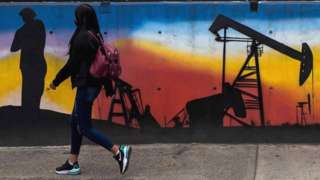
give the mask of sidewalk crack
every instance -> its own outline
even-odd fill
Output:
[[[254,173],[253,180],[256,180],[257,175],[258,165],[259,151],[259,144],[257,144],[256,149],[255,162]]]

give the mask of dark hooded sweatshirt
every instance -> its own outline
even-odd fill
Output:
[[[64,66],[58,73],[53,81],[53,85],[57,86],[71,75],[72,88],[76,87],[91,86],[99,86],[103,83],[102,80],[94,78],[90,75],[89,70],[91,63],[95,57],[97,51],[99,47],[99,42],[86,30],[81,30],[74,38],[70,51],[69,58],[67,62]]]

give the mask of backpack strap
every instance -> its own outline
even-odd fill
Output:
[[[106,54],[103,43],[104,42],[102,38],[103,37],[99,37],[101,36],[97,34],[96,36],[92,31],[88,31],[88,32],[99,44],[101,48],[100,48],[103,54],[103,55],[107,56],[107,52]]]

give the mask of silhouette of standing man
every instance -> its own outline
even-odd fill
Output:
[[[44,89],[44,83],[47,67],[44,55],[45,42],[46,36],[44,24],[41,20],[34,19],[37,14],[30,8],[24,8],[19,13],[22,18],[25,24],[17,30],[15,34],[13,42],[11,46],[11,52],[15,52],[21,49],[20,62],[20,68],[22,75],[22,103],[21,101],[22,111],[26,118],[33,120],[37,120],[39,112],[40,106],[41,97],[43,93]]]

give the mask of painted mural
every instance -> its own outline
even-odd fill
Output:
[[[318,69],[320,20],[319,10],[320,4],[315,2],[294,2],[290,3],[260,2],[258,12],[251,12],[248,3],[238,2],[221,3],[213,2],[176,3],[112,3],[108,4],[92,3],[97,12],[102,32],[105,39],[119,49],[122,68],[121,80],[114,81],[116,94],[111,98],[105,96],[103,90],[94,104],[93,118],[135,128],[141,128],[147,125],[151,127],[178,128],[233,127],[244,126],[308,126],[320,124],[318,83],[320,76]],[[59,69],[63,66],[67,59],[68,42],[75,27],[73,22],[74,10],[77,4],[65,3],[32,3],[12,4],[2,3],[0,7],[0,78],[2,83],[0,87],[0,105],[4,112],[14,109],[24,119],[38,119],[38,111],[50,110],[55,113],[70,114],[72,110],[75,91],[71,89],[71,83],[67,80],[54,92],[46,89]],[[124,112],[125,116],[115,117],[117,112]],[[1,119],[6,119],[7,115],[2,115]]]

